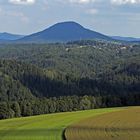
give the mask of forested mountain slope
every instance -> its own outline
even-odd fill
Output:
[[[104,107],[131,105],[140,105],[140,45],[128,45],[114,42],[94,41],[81,41],[79,42],[70,42],[66,44],[1,44],[0,47],[0,86],[0,101],[1,105],[0,112],[4,112],[0,118],[7,118],[17,116],[25,116],[48,113],[86,109]],[[13,111],[6,113],[2,108],[9,108]],[[16,115],[16,110],[21,111]]]
[[[140,50],[140,46],[138,45],[130,45],[128,46],[117,43],[104,42],[92,41],[92,43],[86,44],[82,42],[82,44],[80,41],[80,44],[76,43],[72,44],[22,44],[16,44],[10,45],[6,44],[0,45],[0,58],[7,59],[14,59],[37,65],[38,66],[46,69],[51,71],[49,72],[53,72],[55,73],[56,71],[63,74],[63,75],[70,74],[74,75],[74,77],[93,77],[98,73],[102,72],[106,69],[107,69],[113,65],[117,62],[121,63],[125,61],[127,61],[128,58],[135,57],[139,60]]]

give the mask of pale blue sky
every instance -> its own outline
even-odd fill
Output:
[[[55,23],[65,21],[74,21],[79,23],[85,27],[105,34],[110,35],[116,35],[127,36],[140,37],[140,0],[0,0],[0,32],[7,32],[21,34],[30,34],[47,28]]]

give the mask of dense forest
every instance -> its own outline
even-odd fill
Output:
[[[127,44],[118,42],[100,41],[87,40],[89,41],[81,41],[69,42],[65,44],[58,43],[52,44],[0,44],[0,119],[12,118],[13,117],[27,116],[50,113],[81,110],[105,107],[123,106],[136,105],[140,105],[140,44]]]

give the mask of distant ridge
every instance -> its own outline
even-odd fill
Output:
[[[0,33],[0,43],[45,43],[50,42],[48,43],[63,42],[67,42],[81,40],[90,40],[94,39],[111,41],[115,41],[140,43],[140,38],[127,37],[115,36],[108,36],[98,32],[94,31],[91,30],[84,27],[78,23],[71,21],[67,21],[69,22],[62,22],[55,24],[52,26],[42,31],[28,35],[27,36],[14,34],[3,32],[5,33]]]
[[[111,36],[113,39],[123,41],[135,42],[136,40],[136,42],[139,41],[140,41],[140,38],[128,37],[115,36]]]
[[[11,41],[19,39],[25,37],[22,35],[20,35],[8,33],[4,32],[5,33],[0,33],[0,41]]]
[[[30,42],[64,42],[77,40],[94,39],[98,39],[111,40],[111,38],[107,36],[102,34],[85,28],[79,24],[75,22],[69,21],[71,22],[64,22],[58,23],[40,32],[35,33],[28,36],[26,36],[19,40],[17,41]]]

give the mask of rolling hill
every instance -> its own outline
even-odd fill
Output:
[[[90,39],[98,39],[111,40],[111,38],[107,36],[102,34],[85,28],[79,24],[75,22],[61,22],[63,23],[58,23],[40,32],[35,33],[25,37],[17,41],[22,42],[54,42],[64,42],[77,40]]]
[[[120,110],[122,111],[108,113],[86,119],[79,122],[70,126],[65,130],[66,140],[129,140],[139,140],[140,136],[139,121],[140,123],[140,107],[129,107],[124,110]]]
[[[22,118],[6,120],[1,120],[0,123],[0,140],[63,140],[64,135],[64,131],[66,127],[72,124],[80,121],[87,118],[92,117],[103,114],[121,110],[124,110],[124,108],[110,108],[106,109],[100,109],[84,111],[73,112],[63,113],[51,114],[47,115],[43,115],[31,117]]]
[[[87,41],[82,43],[91,45],[71,44],[62,44],[58,43],[54,44],[1,44],[0,47],[0,96],[0,119],[12,118],[14,117],[27,116],[60,112],[81,110],[104,107],[124,106],[135,105],[140,105],[140,68],[140,49],[139,45],[127,46],[112,43],[93,41],[88,43]]]

